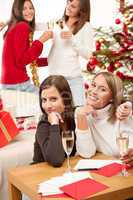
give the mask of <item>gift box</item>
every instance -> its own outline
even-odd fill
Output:
[[[0,97],[0,110],[4,109],[3,108],[3,102],[1,96]]]
[[[14,121],[9,112],[3,111],[1,111],[0,114],[0,148],[6,145],[13,140],[15,136],[19,133],[19,131]]]

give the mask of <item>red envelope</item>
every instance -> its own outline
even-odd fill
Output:
[[[104,190],[109,187],[105,185],[92,179],[86,178],[88,179],[85,179],[75,182],[71,184],[69,184],[60,188],[62,191],[76,200],[80,200],[90,196],[91,195],[92,195],[100,191]]]
[[[110,164],[100,168],[97,170],[91,171],[94,173],[95,173],[108,177],[110,177],[119,173],[119,171],[120,173],[122,169],[122,165],[118,163],[113,163],[111,164]]]

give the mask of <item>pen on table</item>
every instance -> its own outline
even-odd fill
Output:
[[[94,170],[98,170],[98,168],[85,168],[83,169],[76,169],[79,171],[85,171]]]

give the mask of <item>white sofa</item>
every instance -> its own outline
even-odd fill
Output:
[[[28,164],[32,162],[33,154],[33,147],[35,135],[34,132],[28,131],[24,132],[22,132],[18,135],[16,137],[11,143],[6,146],[1,148],[0,151],[0,200],[8,200],[8,188],[7,175],[7,171],[11,168],[23,165]]]
[[[29,164],[32,162],[33,154],[33,147],[35,136],[35,129],[33,130],[28,130],[22,131],[14,138],[12,142],[10,142],[7,146],[0,148],[0,200],[8,200],[8,188],[7,175],[7,171],[11,168],[16,167],[22,165]],[[18,116],[37,115],[38,117],[39,111],[38,95],[36,94],[22,92],[5,90],[1,90],[0,92],[3,102],[4,106],[4,110],[8,110],[10,113],[10,110],[13,117]]]

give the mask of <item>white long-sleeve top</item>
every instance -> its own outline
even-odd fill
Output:
[[[88,59],[92,53],[94,41],[93,40],[93,31],[92,27],[89,22],[86,22],[82,28],[74,35],[73,34],[71,39],[62,39],[60,35],[61,31],[67,31],[69,30],[66,24],[62,30],[59,25],[55,24],[53,32],[54,32],[53,44],[49,53],[48,58],[48,63],[49,71],[50,75],[56,74],[57,75],[64,75],[65,77],[72,78],[76,77],[81,76],[81,68],[79,60],[79,56],[84,57],[82,58]]]
[[[116,142],[116,136],[118,135],[119,127],[119,121],[115,121],[117,122],[113,123],[108,122],[108,113],[110,106],[109,104],[108,106],[103,109],[98,110],[97,113],[97,117],[93,117],[91,114],[87,116],[87,119],[89,128],[86,130],[82,130],[76,129],[76,146],[78,154],[82,156],[82,157],[89,158],[94,155],[95,155],[96,151],[101,152],[104,154],[113,156],[117,156],[119,155],[119,151]],[[124,131],[128,132],[129,136],[129,148],[133,148],[133,117],[131,116],[128,118],[120,122],[120,131]],[[78,111],[76,111],[75,116],[76,116]]]

